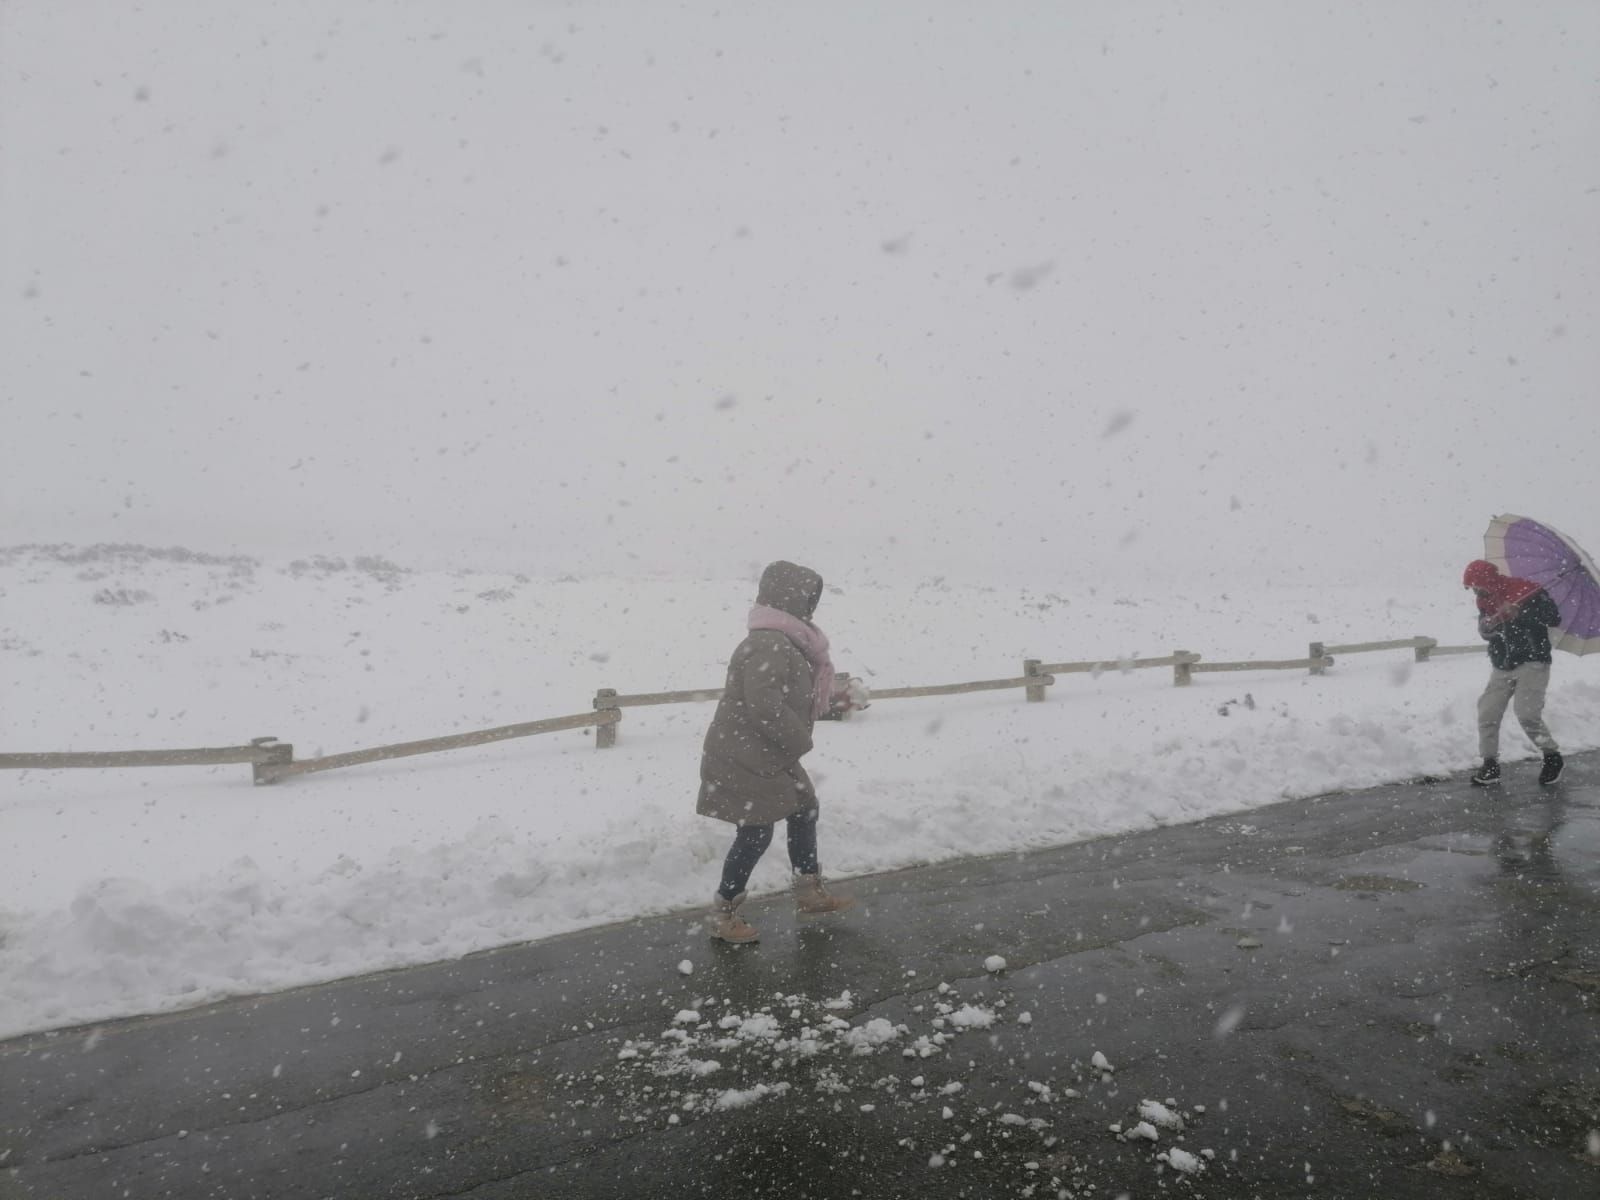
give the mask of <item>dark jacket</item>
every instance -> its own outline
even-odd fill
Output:
[[[1530,662],[1551,663],[1552,654],[1548,628],[1559,624],[1560,618],[1558,606],[1543,589],[1535,592],[1519,605],[1514,616],[1492,628],[1480,628],[1480,633],[1487,639],[1487,652],[1495,669],[1508,670]]]
[[[698,813],[740,825],[767,825],[818,805],[815,790],[799,760],[812,748],[813,714],[813,671],[803,653],[783,633],[772,630],[752,630],[732,653],[724,688],[703,745]],[[809,620],[822,593],[822,577],[806,568],[782,561],[768,565],[762,577],[756,602]]]

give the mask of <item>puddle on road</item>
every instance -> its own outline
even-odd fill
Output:
[[[1426,1170],[1452,1178],[1466,1178],[1478,1174],[1478,1169],[1455,1150],[1443,1150],[1423,1165]]]
[[[1519,1065],[1524,1066],[1535,1064],[1538,1060],[1539,1056],[1537,1052],[1514,1042],[1501,1042],[1494,1045],[1494,1052],[1502,1058]]]
[[[1342,877],[1333,884],[1334,889],[1349,891],[1381,893],[1396,893],[1416,891],[1424,886],[1422,883],[1412,880],[1374,874],[1364,874]]]
[[[1600,971],[1570,970],[1552,971],[1550,978],[1556,981],[1571,984],[1581,991],[1591,993],[1600,993]]]
[[[1413,1132],[1415,1127],[1413,1123],[1394,1111],[1383,1107],[1363,1097],[1338,1097],[1338,1104],[1341,1111],[1352,1120],[1387,1137],[1397,1137]]]
[[[1554,1148],[1569,1150],[1578,1158],[1595,1166],[1600,1166],[1596,1135],[1600,1130],[1600,1086],[1567,1083],[1542,1090],[1529,1102],[1537,1122],[1529,1132],[1535,1142]]]

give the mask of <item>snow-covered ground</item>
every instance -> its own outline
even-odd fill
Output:
[[[597,753],[587,730],[360,767],[254,788],[248,767],[0,772],[0,1036],[399,966],[704,902],[730,831],[693,813],[699,748],[709,705],[627,709],[616,749]],[[0,551],[0,647],[6,690],[0,746],[15,751],[219,746],[275,734],[304,757],[588,710],[597,687],[639,692],[717,686],[754,592],[750,579],[549,579],[408,570],[379,560],[277,562],[106,547]],[[1203,676],[1177,690],[1166,670],[1061,677],[1044,704],[1027,704],[1019,691],[879,703],[849,722],[822,725],[810,765],[823,797],[823,866],[835,877],[1057,843],[1252,808],[1281,799],[1460,768],[1475,760],[1474,705],[1486,665],[1474,655],[1413,665],[1408,651],[1349,656],[1322,678],[1295,671]],[[1053,662],[1196,651],[1211,659],[1302,656],[1310,639],[1333,643],[1428,634],[1449,643],[1472,640],[1472,606],[1449,578],[1427,593],[1390,594],[1380,588],[1267,586],[1179,597],[1103,584],[1080,591],[961,587],[935,580],[864,584],[835,578],[818,614],[840,666],[877,687],[1015,676],[1028,656]],[[1555,733],[1573,751],[1600,745],[1600,663],[1560,657],[1548,711]],[[786,883],[781,843],[757,869],[756,891]],[[1506,755],[1531,753],[1508,716]]]

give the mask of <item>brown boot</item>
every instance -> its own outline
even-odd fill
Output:
[[[795,874],[793,884],[797,913],[802,916],[823,915],[841,912],[854,906],[856,900],[850,896],[835,895],[827,891],[819,874]]]
[[[746,893],[741,892],[730,900],[717,893],[710,911],[711,938],[735,944],[752,942],[758,939],[758,931],[739,916],[737,910],[746,898]]]

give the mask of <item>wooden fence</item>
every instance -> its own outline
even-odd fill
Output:
[[[1448,646],[1440,646],[1436,639],[1424,636],[1412,638],[1328,646],[1320,642],[1312,642],[1308,647],[1312,660],[1326,656],[1404,649],[1412,649],[1416,663],[1428,662],[1433,656],[1484,652],[1484,644]],[[1311,666],[1311,674],[1324,674],[1326,663]]]
[[[441,752],[549,732],[593,726],[601,730],[615,723],[620,714],[607,710],[510,725],[308,759],[294,760],[293,747],[272,737],[255,738],[249,746],[191,750],[40,753],[0,753],[0,769],[113,768],[251,763],[254,783],[266,785],[291,776],[416,755]]]
[[[292,746],[273,737],[254,738],[249,745],[217,748],[46,753],[0,753],[0,769],[110,768],[250,764],[255,784],[269,784],[295,776],[417,755],[436,753],[558,731],[594,726],[596,749],[615,747],[623,708],[713,701],[721,697],[721,687],[630,695],[604,687],[596,692],[589,712],[299,760],[294,759]],[[1198,673],[1304,669],[1322,676],[1340,655],[1410,648],[1419,664],[1441,655],[1483,653],[1483,645],[1444,646],[1428,636],[1403,639],[1336,645],[1311,642],[1305,658],[1279,660],[1207,661],[1199,654],[1182,649],[1162,657],[1048,663],[1027,658],[1021,676],[968,682],[872,689],[871,702],[1023,689],[1029,702],[1041,702],[1060,676],[1172,668],[1174,686],[1190,686]],[[849,675],[838,675],[841,685],[850,683]],[[847,710],[829,715],[844,720]]]
[[[249,763],[258,769],[269,763],[281,762],[292,756],[292,747],[279,743],[275,737],[261,737],[244,746],[198,749],[44,753],[0,753],[0,768],[31,769],[186,766]]]
[[[493,728],[296,761],[292,757],[257,767],[256,782],[270,783],[286,777],[392,759],[469,747],[550,732],[593,726],[600,730],[613,726],[619,717],[610,711],[598,711]]]

